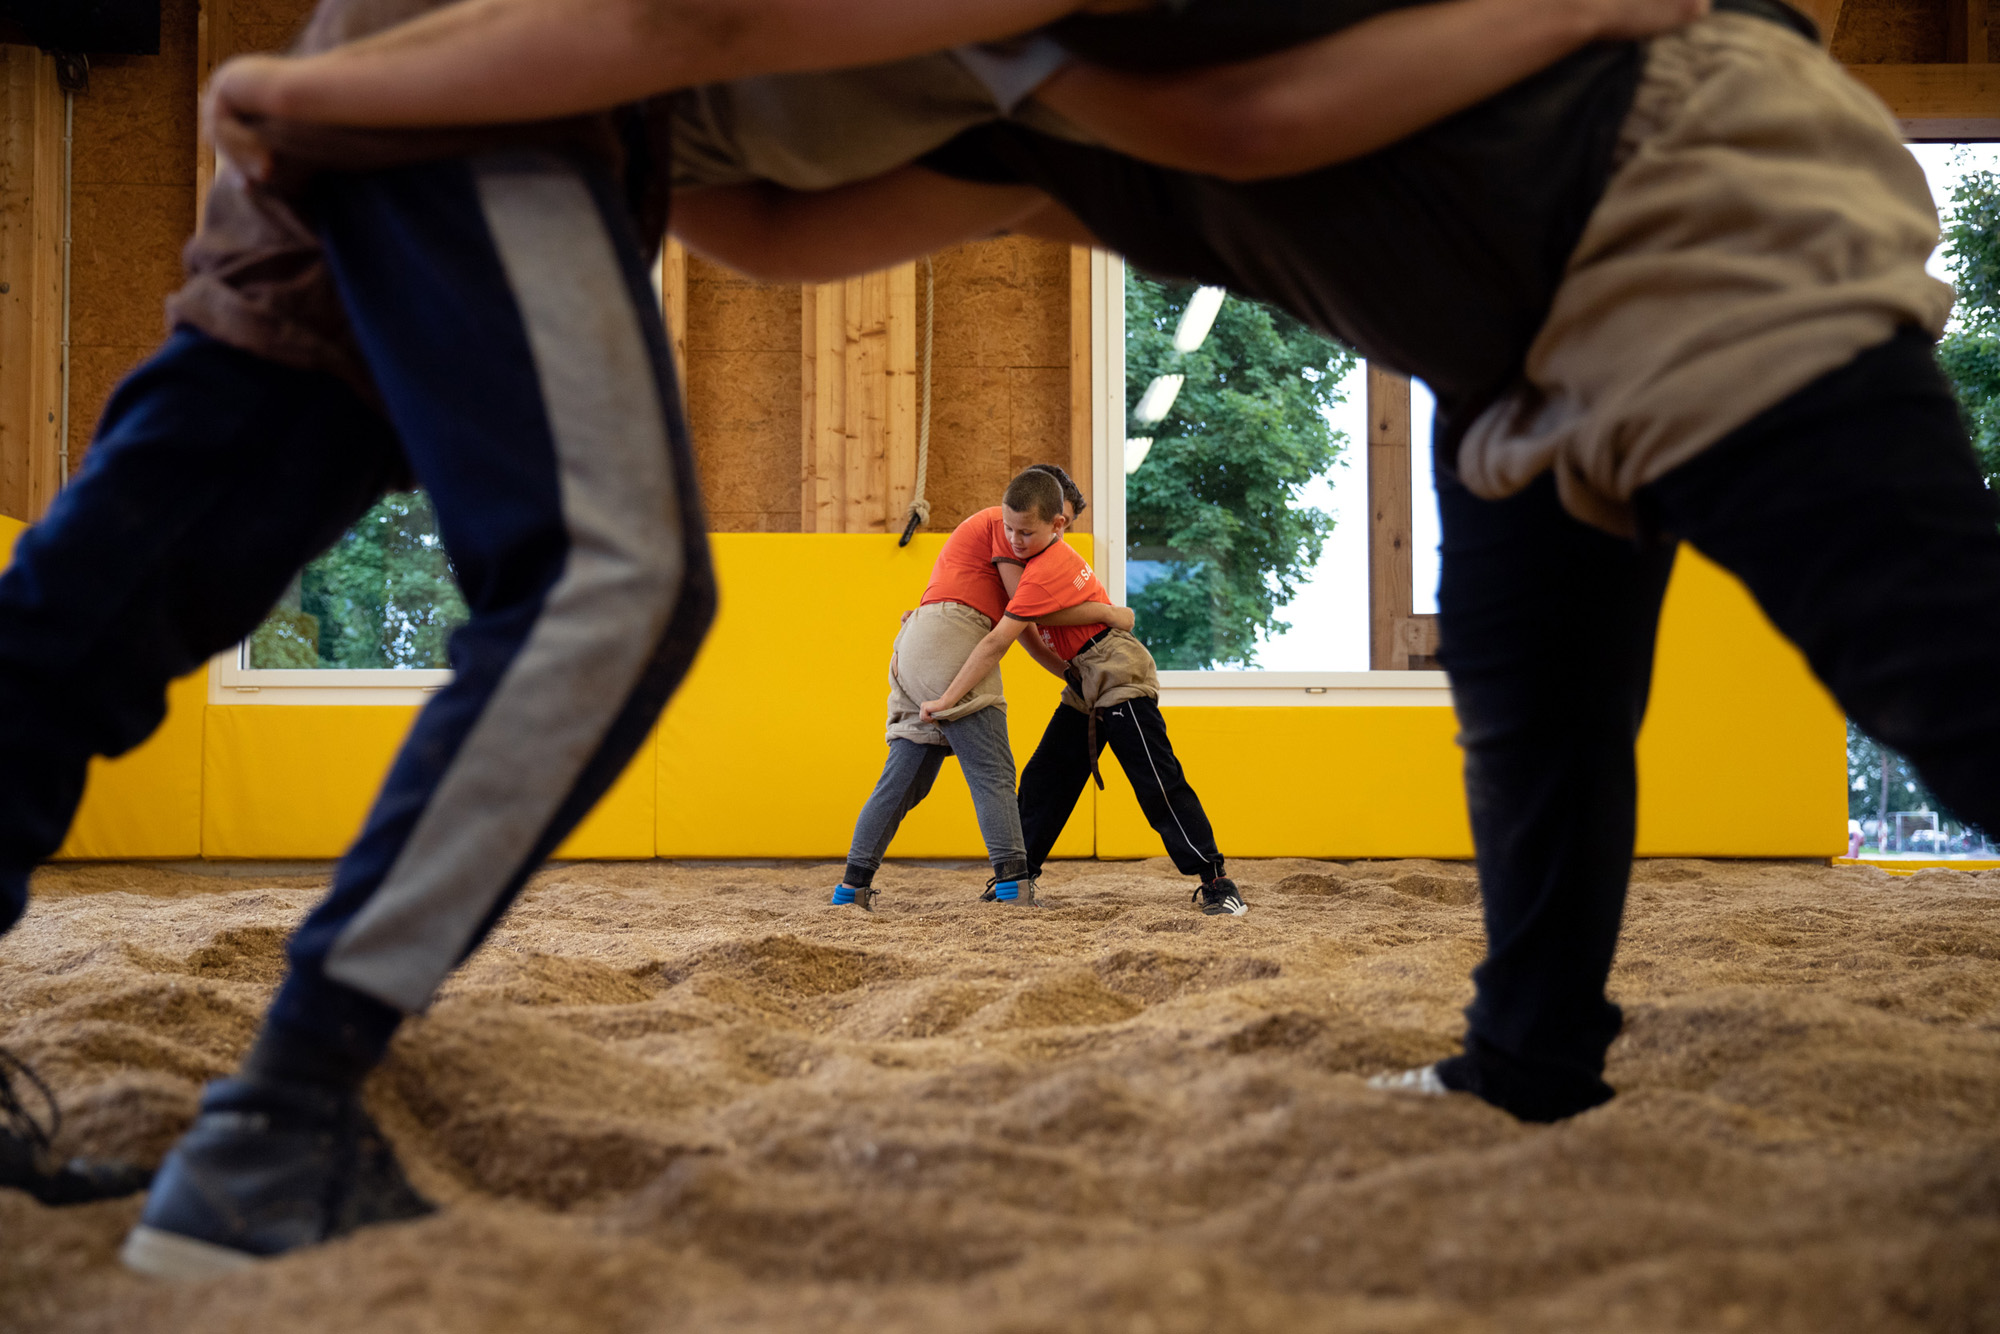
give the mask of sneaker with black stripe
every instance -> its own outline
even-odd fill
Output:
[[[1194,891],[1191,901],[1198,906],[1204,915],[1225,915],[1240,916],[1247,915],[1247,906],[1233,881],[1227,877],[1218,877],[1203,883]]]

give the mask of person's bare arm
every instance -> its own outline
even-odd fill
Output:
[[[1067,681],[1067,662],[1055,654],[1042,640],[1039,634],[1023,636],[1018,642],[1023,649],[1041,666],[1059,679]]]
[[[1033,187],[969,183],[910,165],[854,185],[803,193],[761,183],[690,190],[675,199],[672,230],[693,252],[753,278],[775,282],[823,282],[872,271],[951,245],[1011,231],[1080,244],[1092,242],[1070,215]]]
[[[1288,175],[1364,155],[1501,91],[1592,41],[1646,37],[1681,26],[1708,11],[1708,0],[1447,0],[1384,13],[1319,40],[1257,59],[1170,75],[1132,75],[1074,62],[1038,89],[1036,98],[1118,151],[1158,164],[1239,181]]]
[[[920,704],[920,717],[929,722],[936,714],[954,706],[994,669],[1009,646],[1034,629],[1034,622],[1003,615],[1000,622],[979,642],[941,696]]]
[[[1037,624],[1049,626],[1105,625],[1120,630],[1131,631],[1136,623],[1136,617],[1130,608],[1092,601],[1083,603],[1036,618]]]
[[[211,97],[223,111],[358,126],[438,126],[530,121],[583,113],[678,88],[758,74],[870,64],[1018,34],[1079,8],[1077,0],[620,0],[458,0],[385,31],[308,58],[245,57],[225,63],[211,82]]]

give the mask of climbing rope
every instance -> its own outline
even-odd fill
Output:
[[[926,496],[931,416],[931,390],[934,311],[934,275],[931,257],[924,258],[925,299],[923,351],[920,366],[920,392],[918,454],[913,498],[908,508],[906,524],[899,542],[899,548],[909,545],[916,530],[929,520],[930,508]]]

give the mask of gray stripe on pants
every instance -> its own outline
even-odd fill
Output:
[[[529,634],[443,775],[381,886],[335,941],[324,968],[327,976],[410,1013],[425,1007],[533,849],[641,677],[680,593],[684,576],[683,537],[658,380],[630,290],[593,197],[576,172],[547,158],[481,161],[474,175],[487,222],[526,327],[557,456],[562,513],[571,541],[565,564]]]

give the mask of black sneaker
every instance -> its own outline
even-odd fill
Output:
[[[1247,914],[1248,909],[1233,881],[1225,876],[1201,884],[1194,892],[1191,901],[1199,906],[1204,915],[1225,915],[1242,916]]]
[[[23,1190],[45,1206],[70,1205],[122,1197],[145,1189],[153,1174],[148,1170],[122,1163],[75,1159],[57,1164],[51,1150],[61,1126],[60,1108],[47,1086],[23,1061],[0,1049],[0,1186]],[[45,1118],[36,1116],[21,1099],[28,1089],[47,1112]]]
[[[164,1161],[139,1223],[128,1236],[120,1255],[127,1268],[160,1278],[199,1278],[240,1269],[262,1259],[335,1238],[367,1225],[419,1218],[435,1210],[406,1180],[389,1144],[353,1094],[307,1085],[224,1079],[207,1085],[197,1120]]]

